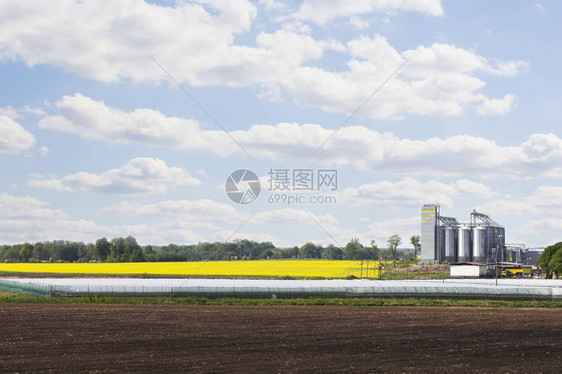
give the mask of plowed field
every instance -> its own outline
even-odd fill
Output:
[[[289,307],[171,306],[129,305],[114,305],[0,304],[0,372],[58,372],[62,373],[107,372],[279,373],[310,372],[334,373],[355,372],[559,372],[562,359],[562,312],[558,309],[492,309],[470,308],[372,307],[327,307],[323,306]]]

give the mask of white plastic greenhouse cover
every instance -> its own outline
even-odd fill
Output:
[[[409,296],[418,297],[464,297],[541,299],[558,300],[562,299],[562,280],[510,279],[499,280],[497,285],[495,279],[478,279],[464,280],[460,279],[383,281],[367,280],[250,280],[228,279],[147,279],[125,278],[46,278],[36,279],[28,278],[26,279],[2,279],[5,281],[50,287],[53,295],[69,296],[84,295],[149,295],[194,296],[247,297],[401,297]]]

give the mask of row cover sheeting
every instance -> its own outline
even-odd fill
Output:
[[[52,293],[52,289],[50,285],[39,285],[31,283],[25,283],[16,281],[0,279],[0,291],[8,292],[13,293],[26,294],[43,297],[51,297]]]
[[[536,282],[532,280],[502,281],[496,286],[494,280],[483,282],[473,280],[419,281],[330,280],[248,280],[226,279],[162,279],[102,278],[86,279],[45,278],[43,279],[20,279],[11,281],[52,290],[53,295],[62,296],[96,295],[119,296],[172,296],[267,298],[275,297],[282,298],[311,297],[431,297],[464,298],[521,299],[562,300],[562,281]]]

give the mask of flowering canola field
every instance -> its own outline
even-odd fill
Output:
[[[379,262],[369,261],[367,271],[367,261],[363,261],[363,271],[360,261],[333,261],[311,260],[268,260],[266,261],[220,261],[198,262],[151,262],[129,263],[0,263],[0,272],[39,273],[94,274],[134,274],[216,276],[268,276],[281,277],[286,276],[301,277],[345,278],[350,275],[357,277],[369,277],[378,276]]]

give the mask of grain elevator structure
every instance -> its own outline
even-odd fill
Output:
[[[439,204],[426,204],[421,207],[421,236],[420,240],[421,248],[421,263],[425,264],[432,263],[451,263],[474,262],[486,264],[505,261],[506,256],[505,235],[505,229],[487,215],[474,210],[470,215],[470,221],[465,223],[459,222],[453,217],[441,216]]]

